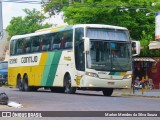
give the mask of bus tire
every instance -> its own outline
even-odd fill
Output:
[[[66,76],[65,77],[65,92],[69,94],[75,94],[76,90],[76,88],[72,87],[71,86],[71,78],[69,74]]]
[[[50,87],[51,92],[58,93],[64,93],[65,91],[66,90],[62,87]]]
[[[28,76],[26,74],[23,81],[24,91],[30,91],[31,89],[32,88],[28,86]]]
[[[113,88],[106,88],[102,90],[104,96],[111,96],[113,92]]]
[[[17,87],[20,91],[24,91],[23,82],[22,84],[21,77],[19,75],[17,78]]]

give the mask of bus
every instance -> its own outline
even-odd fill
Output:
[[[99,24],[78,24],[76,25],[69,25],[46,29],[39,30],[34,33],[13,36],[10,41],[10,55],[8,65],[8,84],[16,87],[21,91],[34,91],[42,87],[48,88],[53,92],[63,92],[73,94],[78,90],[89,90],[102,91],[104,96],[111,96],[115,88],[130,88],[132,81],[132,42],[129,35],[127,28],[115,26]],[[134,47],[137,49],[135,54],[139,54],[139,43],[137,42]]]

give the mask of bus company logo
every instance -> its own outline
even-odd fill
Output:
[[[71,57],[69,56],[64,56],[64,60],[71,61]]]
[[[38,61],[38,56],[29,56],[27,57],[22,57],[21,59],[21,63],[34,63]]]

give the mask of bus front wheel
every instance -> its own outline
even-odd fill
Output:
[[[70,75],[67,75],[65,78],[65,92],[69,94],[75,94],[76,90],[76,88],[72,87],[71,84],[71,79]]]
[[[111,96],[113,92],[113,88],[106,88],[102,90],[104,96]]]

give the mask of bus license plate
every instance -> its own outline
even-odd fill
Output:
[[[108,82],[109,85],[114,85],[115,82]]]

